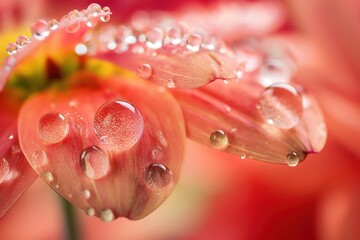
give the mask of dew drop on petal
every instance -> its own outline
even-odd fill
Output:
[[[5,180],[7,179],[9,172],[9,164],[5,158],[4,157],[1,161],[0,159],[0,184]]]
[[[48,22],[44,20],[40,19],[39,18],[31,27],[32,38],[33,36],[35,39],[42,40],[49,36],[50,32],[50,27]]]
[[[221,149],[222,150],[227,148],[229,144],[228,138],[225,132],[221,130],[217,130],[213,132],[210,137],[210,142],[213,147],[217,149]]]
[[[9,55],[13,55],[17,53],[18,49],[18,46],[17,45],[13,43],[9,43],[6,48],[6,50]]]
[[[58,29],[59,25],[59,23],[56,19],[52,19],[48,21],[49,26],[51,30],[55,30]]]
[[[148,186],[153,189],[163,188],[170,184],[172,180],[172,173],[170,169],[169,169],[164,165],[160,163],[154,163],[149,166],[148,167],[145,174]]]
[[[194,34],[190,35],[187,39],[186,44],[187,49],[191,51],[199,51],[202,43],[202,39],[200,35],[196,34]]]
[[[100,18],[101,21],[104,22],[108,22],[110,19],[110,8],[106,6],[107,7],[105,7],[102,9],[105,14],[106,15],[102,15]]]
[[[85,213],[89,216],[95,216],[96,212],[94,208],[87,208],[85,211]]]
[[[102,10],[100,5],[95,3],[91,3],[93,4],[90,4],[87,8],[88,13],[90,17],[96,17],[101,13],[101,9]]]
[[[41,177],[48,183],[52,183],[54,180],[53,174],[52,173],[48,171],[45,171],[41,173]]]
[[[291,85],[284,83],[276,83],[265,89],[261,96],[259,100],[259,109],[262,115],[267,122],[279,128],[289,129],[297,125],[301,117],[303,111],[302,100],[301,94]]]
[[[105,176],[109,171],[110,166],[109,161],[109,157],[107,153],[100,148],[96,146],[92,146],[83,150],[80,157],[80,162],[82,169],[86,175],[90,178],[95,179],[99,179]]]
[[[106,210],[102,210],[100,213],[100,217],[102,221],[103,220],[105,222],[109,222],[113,221],[115,217],[113,211],[110,209],[104,209]]]
[[[152,157],[152,159],[156,160],[157,161],[161,160],[163,157],[163,151],[161,147],[159,146],[157,146],[153,148],[151,153]]]
[[[68,135],[69,131],[69,124],[67,120],[62,114],[55,112],[51,112],[44,115],[39,119],[38,126],[38,132],[39,136],[45,144],[54,144],[60,142]]]
[[[180,28],[175,27],[170,29],[169,29],[167,34],[168,36],[169,42],[174,45],[177,45],[181,43],[182,39],[182,32]]]
[[[246,159],[246,154],[242,153],[241,152],[240,157],[242,160]]]
[[[270,58],[261,66],[260,71],[258,77],[258,81],[262,86],[267,87],[275,83],[281,82],[286,83],[290,82],[290,80],[292,76],[292,70],[290,65],[284,60],[276,58]]]
[[[288,166],[293,167],[297,166],[300,160],[300,159],[297,153],[296,152],[292,152],[288,154],[287,157],[286,161],[288,165]]]
[[[91,195],[91,194],[90,190],[86,189],[85,189],[81,191],[81,194],[83,198],[87,200],[90,199]]]
[[[21,48],[25,46],[30,43],[30,39],[28,37],[24,36],[19,36],[16,40],[16,44],[18,48]]]
[[[80,14],[78,10],[73,10],[70,12],[61,19],[61,21],[64,25],[65,23],[65,30],[69,33],[74,33],[78,31],[80,27],[79,17],[79,13]]]
[[[151,65],[147,64],[143,64],[138,67],[137,72],[138,76],[144,79],[148,79],[152,74],[152,69]]]
[[[43,151],[37,151],[32,154],[32,156],[31,160],[33,167],[34,167],[38,168],[43,166],[46,165],[48,160],[47,157],[46,153]]]
[[[167,85],[168,88],[174,88],[175,87],[175,83],[173,79],[169,79]]]
[[[146,40],[146,46],[151,49],[158,49],[162,47],[163,43],[164,33],[162,29],[160,28],[154,28],[150,30],[145,34]]]
[[[142,135],[144,128],[144,122],[141,114],[139,110],[131,104],[127,102],[119,100],[113,101],[108,101],[98,109],[95,115],[94,120],[94,129],[95,133],[98,137],[102,143],[106,145],[108,149],[124,151],[132,147],[139,140]]]

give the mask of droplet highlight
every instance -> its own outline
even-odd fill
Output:
[[[196,34],[194,34],[190,35],[187,39],[186,44],[187,49],[191,51],[199,51],[202,43],[202,39],[201,36]]]
[[[211,134],[210,139],[211,146],[217,149],[223,150],[227,148],[229,144],[229,141],[227,135],[224,131],[220,130],[216,130]]]
[[[164,165],[160,163],[152,163],[147,169],[145,174],[146,176],[147,184],[150,188],[154,189],[163,188],[167,186],[171,183],[172,179],[172,173],[170,169],[169,169]]]
[[[164,34],[163,30],[160,28],[155,28],[148,31],[145,36],[146,38],[146,46],[151,49],[157,49],[161,48],[163,44]]]
[[[100,148],[96,146],[92,146],[83,150],[80,157],[80,161],[81,167],[86,176],[93,179],[99,179],[105,176],[109,171],[110,166],[108,153],[104,151]]]
[[[44,143],[47,144],[53,144],[61,142],[68,134],[69,132],[69,124],[67,120],[62,114],[56,112],[52,112],[46,114],[39,119],[38,126],[38,132],[39,136]]]

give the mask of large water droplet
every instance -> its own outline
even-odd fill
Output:
[[[299,93],[296,88],[291,85],[284,83],[276,83],[265,89],[261,96],[259,100],[259,107],[260,111],[264,118],[268,123],[280,128],[288,129],[293,127],[298,124],[303,111],[301,95]]]
[[[31,41],[28,37],[24,36],[19,36],[16,40],[16,45],[20,48],[24,47],[25,46],[31,42]]]
[[[17,45],[13,43],[9,43],[6,48],[6,50],[9,55],[13,55],[17,53],[18,49],[18,46]]]
[[[106,145],[108,149],[124,151],[132,147],[139,140],[142,135],[144,127],[144,122],[141,114],[138,109],[131,104],[127,102],[119,100],[107,102],[97,110],[94,119],[94,129],[96,134],[99,138],[102,143]]]
[[[137,72],[138,76],[144,79],[148,79],[151,75],[152,73],[152,69],[150,65],[148,64],[142,64],[142,65],[138,67]]]
[[[172,180],[172,173],[170,169],[169,169],[164,165],[160,163],[154,163],[149,166],[148,167],[145,174],[146,176],[147,183],[149,187],[154,189],[166,187],[168,185],[169,185]]]
[[[6,179],[7,179],[9,172],[9,164],[5,158],[4,157],[1,161],[0,159],[0,184]]]
[[[48,183],[52,183],[54,180],[53,174],[52,173],[48,171],[45,171],[41,173],[41,177]]]
[[[69,132],[69,124],[67,120],[62,114],[56,112],[52,112],[46,114],[41,117],[38,123],[38,132],[39,136],[43,141],[46,144],[53,144],[57,143],[61,141],[66,137]]]
[[[47,164],[47,160],[48,161],[46,153],[43,151],[37,151],[35,152],[34,152],[31,159],[32,163],[33,166],[39,168],[37,167],[41,167]]]
[[[31,27],[31,29],[32,37],[39,40],[42,40],[49,36],[50,32],[50,27],[48,22],[44,20],[40,19],[39,18]]]
[[[292,152],[287,155],[287,159],[286,161],[288,165],[288,166],[293,167],[297,166],[300,160],[300,159],[297,153],[296,152]]]
[[[113,211],[110,209],[104,209],[106,210],[102,210],[100,213],[100,216],[101,220],[105,221],[103,222],[108,222],[113,221],[115,217]]]
[[[87,208],[85,211],[88,216],[95,216],[96,212],[94,208]]]
[[[227,148],[229,144],[228,138],[225,132],[221,130],[217,130],[213,132],[210,137],[210,142],[213,147],[217,149],[221,149],[222,150]]]
[[[91,194],[90,190],[86,189],[85,189],[81,191],[81,194],[83,198],[87,200],[90,199],[91,195]]]
[[[146,36],[146,46],[149,48],[153,49],[157,49],[161,48],[163,44],[164,34],[163,30],[160,28],[153,28],[147,32],[145,36]]]
[[[90,178],[95,179],[99,179],[105,176],[109,171],[110,164],[109,163],[109,157],[107,153],[100,148],[96,146],[92,146],[83,150],[80,157],[80,162],[82,169],[86,175]]]
[[[191,51],[199,51],[202,43],[202,39],[200,35],[196,34],[194,34],[190,35],[187,39],[186,44],[187,49]]]

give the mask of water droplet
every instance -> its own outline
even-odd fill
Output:
[[[79,44],[77,44],[75,48],[75,53],[80,56],[86,55],[88,53],[88,49],[86,45],[81,43]]]
[[[200,35],[196,34],[194,34],[190,35],[187,39],[186,44],[187,49],[191,51],[199,51],[202,43],[202,39]]]
[[[288,165],[288,166],[293,167],[297,166],[300,160],[300,159],[297,153],[296,152],[292,152],[288,154],[287,157],[287,161],[286,161]]]
[[[91,195],[91,194],[90,190],[86,189],[85,189],[81,191],[81,194],[83,198],[87,200],[90,199]]]
[[[88,216],[95,216],[96,212],[94,208],[87,208],[85,211]]]
[[[69,131],[69,124],[67,120],[62,114],[56,112],[52,112],[44,115],[39,119],[38,126],[38,132],[39,136],[43,141],[46,144],[53,144],[57,143],[61,141],[68,135]]]
[[[246,159],[246,154],[242,153],[241,152],[240,157],[242,160]]]
[[[169,29],[167,33],[169,41],[171,44],[176,45],[180,44],[182,40],[182,32],[180,28],[176,27]]]
[[[39,40],[42,40],[49,36],[50,32],[50,29],[49,24],[47,21],[40,19],[39,18],[31,27],[31,29],[32,37]]]
[[[137,72],[138,76],[144,79],[148,79],[152,74],[152,69],[151,65],[147,64],[143,64],[138,67]]]
[[[110,19],[110,12],[111,12],[109,7],[105,6],[102,10],[105,15],[101,15],[100,18],[101,21],[104,22],[108,22]]]
[[[230,106],[226,106],[225,109],[227,113],[230,113],[232,109]]]
[[[174,83],[173,79],[169,79],[167,85],[168,88],[174,88],[175,87],[175,83]]]
[[[102,210],[100,213],[100,217],[102,221],[103,220],[105,222],[109,222],[113,221],[115,217],[113,211],[110,209],[104,209],[106,210]]]
[[[280,128],[288,129],[293,127],[298,124],[303,111],[301,94],[291,85],[284,83],[276,83],[265,89],[261,96],[259,100],[259,109],[264,118],[268,123]]]
[[[132,52],[135,54],[143,54],[145,51],[144,47],[142,45],[138,44],[134,44],[132,47]]]
[[[225,132],[221,130],[217,130],[213,132],[210,137],[210,142],[213,147],[217,149],[222,149],[222,150],[227,148],[229,144],[228,138]]]
[[[218,43],[218,39],[217,41],[216,37],[212,36],[208,36],[210,37],[207,37],[203,44],[203,47],[208,50],[212,51],[216,49]]]
[[[172,180],[172,173],[170,169],[169,169],[164,165],[160,163],[154,163],[149,166],[148,167],[146,171],[146,177],[147,183],[149,187],[155,189],[159,188],[163,188],[170,184]]]
[[[128,149],[132,147],[139,140],[142,135],[144,127],[144,122],[141,114],[138,109],[131,104],[127,102],[119,100],[109,101],[100,107],[96,113],[94,119],[94,129],[96,134],[102,143],[106,145],[108,149],[123,151]]]
[[[91,3],[93,4],[90,4],[87,8],[88,15],[91,17],[95,17],[99,16],[100,12],[101,14],[101,10],[102,10],[100,5],[95,3]]]
[[[54,178],[52,173],[48,171],[45,171],[41,173],[41,176],[46,182],[51,183],[54,181]]]
[[[5,158],[4,157],[1,161],[0,159],[0,184],[5,180],[7,179],[9,172],[9,164]]]
[[[107,153],[100,148],[96,146],[92,146],[83,150],[80,157],[80,162],[82,169],[86,175],[90,178],[95,179],[99,179],[105,176],[109,171],[109,157]]]
[[[54,31],[54,30],[58,29],[59,25],[59,23],[56,19],[52,19],[48,21],[48,22],[50,29]]]
[[[32,164],[33,166],[39,168],[37,167],[41,167],[47,164],[47,160],[48,161],[46,153],[43,151],[37,151],[32,154]]]
[[[163,43],[164,33],[162,29],[160,28],[154,28],[150,30],[145,34],[146,38],[146,46],[151,49],[158,49],[162,47]]]
[[[70,12],[61,19],[61,24],[64,24],[66,32],[70,33],[74,33],[78,31],[80,27],[79,16],[79,11],[77,10],[73,10]]]
[[[31,42],[29,38],[25,36],[19,36],[16,40],[16,45],[20,48],[24,47],[25,46]]]
[[[59,184],[56,184],[55,187],[57,190],[59,188]]]
[[[262,86],[267,87],[275,83],[281,82],[283,83],[287,83],[290,81],[293,72],[291,66],[288,65],[286,61],[278,58],[270,57],[272,58],[267,59],[265,63],[261,66],[260,71],[258,77],[258,81]]]
[[[13,55],[17,53],[18,49],[18,46],[17,45],[13,43],[9,43],[6,48],[6,50],[9,55]]]
[[[70,199],[74,198],[73,197],[73,196],[70,192],[68,195],[69,200]]]
[[[8,138],[9,140],[13,140],[14,139],[14,135],[12,134],[10,134]]]
[[[168,144],[168,143],[163,134],[162,131],[158,131],[157,136],[160,143],[162,145],[166,147]]]
[[[152,159],[159,161],[160,160],[163,158],[163,151],[161,147],[159,146],[157,146],[153,148],[152,151]]]

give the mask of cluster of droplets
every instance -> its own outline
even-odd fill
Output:
[[[105,22],[109,21],[111,13],[110,8],[108,7],[101,8],[101,6],[97,4],[93,3],[88,6],[88,8],[80,11],[76,10],[72,10],[67,14],[59,21],[55,19],[52,19],[48,21],[41,19],[39,19],[33,23],[30,30],[31,30],[32,37],[20,36],[16,39],[15,43],[9,43],[6,48],[6,52],[10,55],[4,59],[0,68],[0,72],[10,72],[14,66],[16,62],[16,55],[20,53],[24,49],[29,46],[33,43],[37,41],[41,41],[45,39],[50,36],[52,32],[60,28],[65,29],[66,32],[70,33],[74,33],[78,31],[81,23],[85,23],[85,25],[89,27],[94,27],[99,21]]]

